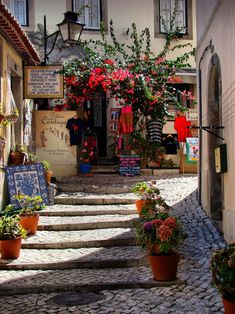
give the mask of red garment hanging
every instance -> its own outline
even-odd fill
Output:
[[[118,122],[122,125],[121,126],[123,133],[132,133],[133,131],[133,119],[132,110],[132,106],[126,106],[121,109],[120,121]]]
[[[179,116],[175,118],[174,127],[175,130],[177,131],[178,139],[179,142],[186,142],[186,137],[190,137],[190,130],[188,126],[192,125],[191,124],[191,122],[186,120],[186,117],[184,116]]]

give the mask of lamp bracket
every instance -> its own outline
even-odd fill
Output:
[[[213,130],[218,129],[224,129],[224,126],[214,126],[210,125],[212,126],[191,126],[188,128],[193,129],[200,129],[205,131],[223,140],[224,140],[224,138],[211,131],[211,130],[215,129]]]

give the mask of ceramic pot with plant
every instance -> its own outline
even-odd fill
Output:
[[[87,141],[85,141],[80,151],[80,159],[79,157],[80,162],[79,169],[80,173],[86,175],[90,173],[91,169],[91,164],[90,164],[94,157],[94,147],[90,145],[89,145]]]
[[[158,188],[155,186],[156,182],[154,181],[147,182],[145,181],[142,181],[138,182],[133,186],[131,190],[139,199],[135,201],[136,207],[139,214],[141,215],[143,209],[145,208],[145,210],[149,207],[151,208],[152,206],[157,204],[162,206],[167,209],[169,208],[164,199],[160,196],[160,192]]]
[[[42,163],[44,170],[45,179],[47,184],[50,185],[52,174],[53,176],[53,172],[51,170],[51,166],[49,162],[45,160]]]
[[[222,297],[222,300],[226,314],[235,314],[235,242],[221,249],[214,251],[211,258],[211,271],[214,285],[216,286]]]
[[[21,244],[22,238],[26,238],[26,232],[24,228],[19,224],[19,217],[15,216],[2,216],[0,219],[0,244],[1,258],[4,259],[14,259],[19,257],[20,255]]]
[[[25,152],[23,150],[22,146],[18,144],[17,143],[13,149],[11,149],[9,156],[9,164],[12,165],[16,165],[23,164],[25,157]]]
[[[20,223],[22,227],[26,230],[28,235],[33,235],[36,233],[39,220],[39,214],[38,212],[44,208],[45,208],[45,205],[42,198],[39,196],[30,196],[22,194],[18,194],[20,195],[15,195],[14,198],[17,202],[19,206],[17,206],[20,219],[19,223]]]
[[[165,210],[162,208],[157,210],[153,216],[148,215],[144,218],[139,218],[134,221],[135,232],[137,244],[141,246],[147,252],[149,261],[155,280],[164,281],[171,281],[176,279],[179,257],[178,253],[175,250],[180,241],[184,238],[180,223],[176,218],[172,216]]]

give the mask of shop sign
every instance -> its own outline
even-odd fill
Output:
[[[135,176],[140,175],[140,157],[137,155],[121,155],[119,159],[119,174],[123,176]]]
[[[63,75],[56,72],[63,70],[63,66],[57,65],[51,65],[49,66],[24,66],[24,98],[28,99],[39,98],[63,98],[64,94]]]

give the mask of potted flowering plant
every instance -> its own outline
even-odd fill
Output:
[[[131,191],[140,199],[135,201],[136,207],[139,214],[141,214],[143,209],[144,207],[146,212],[147,207],[154,205],[160,205],[167,209],[169,208],[164,199],[160,196],[160,192],[158,188],[155,186],[156,182],[154,180],[149,182],[143,181],[137,182],[131,189]]]
[[[172,216],[164,208],[160,207],[154,211],[156,212],[146,215],[145,217],[136,219],[134,222],[135,231],[137,244],[147,251],[150,265],[151,265],[155,280],[168,281],[176,279],[177,267],[178,267],[179,257],[175,250],[180,241],[184,238],[181,226],[177,218]]]
[[[94,149],[90,144],[89,146],[87,141],[85,141],[80,151],[80,164],[79,168],[81,173],[84,174],[90,173],[91,167],[90,163],[94,156]]]
[[[21,244],[22,238],[26,238],[26,231],[19,223],[19,218],[16,216],[2,216],[0,219],[0,237],[1,253],[1,257],[4,259],[9,259],[18,258],[20,254]]]
[[[230,314],[235,313],[235,243],[228,245],[224,248],[214,251],[211,258],[211,270],[212,274],[213,282],[221,294],[224,307],[226,314]]]
[[[27,230],[27,234],[32,235],[36,233],[39,219],[39,216],[38,211],[42,210],[45,206],[43,200],[40,196],[36,195],[37,196],[31,196],[22,194],[18,194],[14,196],[14,198],[17,202],[17,204],[11,204],[6,207],[4,211],[4,214],[8,216],[18,214],[20,220],[19,221],[20,225],[26,230]]]

